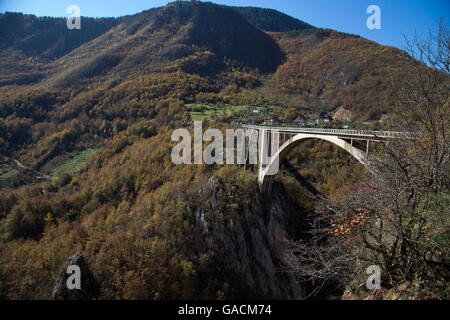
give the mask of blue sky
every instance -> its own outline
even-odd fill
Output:
[[[215,3],[239,6],[255,6],[275,9],[297,18],[318,27],[327,28],[359,35],[385,45],[395,46],[402,48],[404,44],[403,34],[411,37],[416,30],[419,35],[426,35],[430,29],[436,29],[438,22],[442,17],[446,17],[446,24],[449,25],[450,0],[353,0],[216,0]],[[78,5],[83,16],[97,17],[114,16],[119,16],[137,13],[153,7],[164,6],[170,1],[164,0],[31,0],[0,0],[0,12],[10,11],[27,13],[39,16],[68,16],[66,10],[69,5]],[[369,16],[366,12],[369,5],[378,5],[381,10],[381,30],[369,30],[366,25],[366,21]]]

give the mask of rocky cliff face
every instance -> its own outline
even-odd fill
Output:
[[[90,271],[88,266],[81,252],[77,252],[75,255],[67,259],[67,265],[61,270],[59,275],[55,282],[55,284],[51,298],[53,300],[91,300],[98,297],[99,289],[99,285],[98,283]],[[78,266],[80,271],[80,289],[69,289],[67,285],[70,275],[67,271],[69,266]]]
[[[203,190],[205,197],[205,206],[196,212],[197,224],[199,231],[197,239],[197,244],[200,250],[210,250],[217,247],[221,253],[220,259],[226,274],[233,279],[233,284],[239,283],[247,295],[243,298],[260,297],[279,299],[303,299],[303,291],[293,276],[287,272],[281,261],[280,256],[285,248],[285,239],[291,238],[292,230],[289,230],[295,209],[291,207],[280,189],[275,188],[271,198],[267,199],[260,195],[256,195],[253,201],[240,210],[236,214],[231,216],[223,211],[218,203],[218,189],[216,179],[212,177],[207,187],[212,193]]]
[[[231,290],[223,297],[229,299],[301,299],[305,296],[303,288],[298,284],[294,276],[289,273],[281,261],[281,256],[286,248],[286,239],[292,239],[295,229],[297,211],[289,202],[280,186],[275,185],[270,198],[265,197],[254,190],[248,192],[249,198],[235,197],[240,200],[233,205],[228,188],[234,188],[230,183],[221,183],[217,177],[212,177],[207,184],[203,186],[199,192],[200,198],[200,205],[194,205],[186,198],[182,191],[178,191],[178,197],[187,199],[188,209],[195,219],[195,255],[214,253],[212,262],[212,278],[224,283],[228,283]],[[51,299],[60,300],[85,300],[98,298],[102,288],[91,272],[81,252],[77,252],[74,256],[70,257],[56,280]],[[79,266],[81,277],[81,290],[69,289],[67,283],[71,274],[67,272],[69,266]],[[208,286],[207,279],[199,285]],[[210,278],[205,273],[206,279]]]

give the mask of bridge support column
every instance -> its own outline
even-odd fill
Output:
[[[263,181],[264,174],[264,170],[268,162],[267,152],[268,144],[267,134],[267,130],[263,129],[259,130],[259,162],[258,179],[259,183]]]

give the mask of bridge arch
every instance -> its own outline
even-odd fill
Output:
[[[264,167],[260,164],[258,177],[261,187],[261,192],[270,193],[275,175],[270,173],[275,171],[285,158],[293,149],[306,140],[313,139],[318,139],[326,141],[338,146],[348,152],[362,164],[366,167],[368,167],[368,163],[366,155],[363,151],[353,146],[344,140],[336,136],[319,135],[315,134],[299,133],[294,136],[283,144],[274,155],[271,155],[269,163]]]

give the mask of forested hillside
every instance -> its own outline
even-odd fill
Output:
[[[343,106],[352,112],[355,119],[377,119],[392,107],[384,76],[396,70],[399,62],[408,59],[406,54],[397,49],[387,48],[361,38],[332,31],[314,28],[290,17],[270,10],[247,8],[229,8],[208,3],[177,2],[168,6],[117,19],[85,19],[81,31],[64,29],[64,19],[43,18],[7,13],[0,17],[6,27],[2,32],[0,68],[8,70],[2,74],[0,112],[2,129],[0,147],[5,155],[16,157],[28,166],[37,170],[59,154],[91,147],[143,120],[148,126],[159,111],[158,102],[162,99],[175,99],[181,105],[193,102],[222,105],[252,105],[263,108],[273,107],[314,111],[335,110]]]
[[[65,19],[37,17],[15,13],[0,14],[0,299],[49,299],[56,278],[66,259],[81,250],[101,288],[98,299],[161,299],[304,298],[309,290],[287,271],[282,255],[289,239],[298,239],[306,218],[314,209],[317,199],[283,170],[271,200],[259,194],[256,173],[233,166],[175,166],[171,160],[173,129],[192,127],[192,106],[205,104],[215,109],[203,124],[224,130],[232,126],[224,108],[237,111],[248,107],[292,112],[293,118],[302,111],[317,112],[347,108],[355,121],[377,120],[397,105],[385,79],[396,76],[412,58],[405,52],[352,35],[318,28],[273,10],[219,6],[211,3],[177,1],[166,6],[119,18],[98,19],[82,18],[82,30],[67,30]],[[288,159],[323,196],[333,198],[368,173],[345,153],[325,144],[311,143],[302,146]]]
[[[198,75],[214,84],[214,90],[201,96],[204,102],[251,103],[262,105],[276,105],[314,110],[334,110],[342,106],[354,111],[354,118],[377,118],[391,106],[392,100],[387,97],[383,76],[395,71],[399,60],[408,59],[400,50],[384,47],[367,40],[333,31],[315,28],[300,21],[275,11],[255,8],[231,8],[205,3],[188,3],[180,2],[168,6],[117,19],[85,19],[84,27],[79,31],[64,29],[65,19],[43,18],[7,13],[1,16],[1,21],[9,26],[2,29],[2,57],[0,67],[6,69],[2,74],[2,86],[9,85],[8,91],[23,89],[13,84],[32,84],[39,87],[69,87],[73,90],[78,85],[91,85],[95,87],[120,76],[120,81],[154,73],[172,75],[177,72]],[[190,95],[191,100],[200,100],[194,95]],[[13,41],[9,37],[17,33]]]

